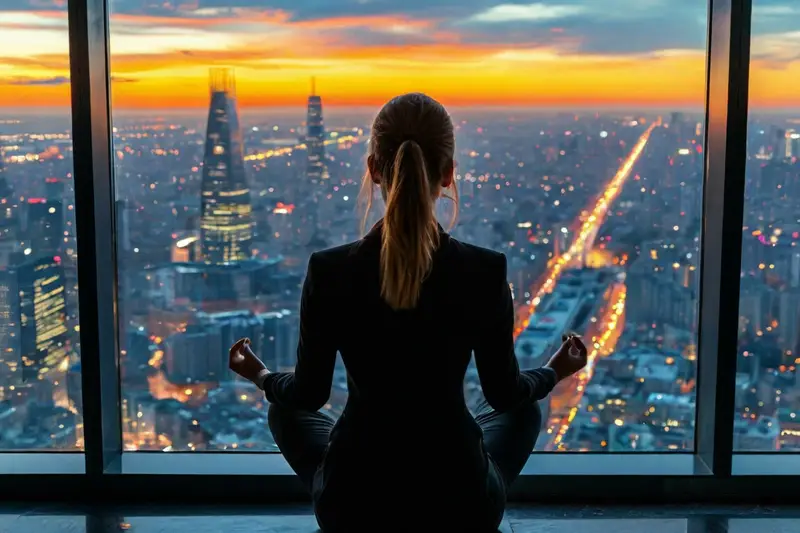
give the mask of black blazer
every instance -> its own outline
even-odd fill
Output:
[[[442,230],[440,246],[434,254],[431,273],[424,283],[417,308],[406,311],[393,311],[380,297],[379,262],[382,228],[380,221],[364,238],[353,243],[312,254],[302,294],[298,358],[295,372],[269,374],[264,385],[268,401],[290,409],[319,410],[329,398],[336,353],[340,352],[347,371],[349,399],[331,435],[326,457],[317,473],[313,496],[317,504],[326,501],[342,512],[356,503],[363,509],[366,501],[383,512],[405,512],[429,500],[440,515],[446,508],[443,498],[458,502],[458,510],[491,503],[501,509],[505,502],[505,487],[482,450],[482,432],[466,407],[463,388],[466,369],[473,352],[485,397],[494,410],[510,410],[522,402],[543,399],[555,385],[553,373],[540,370],[520,371],[514,351],[514,313],[504,254],[457,241]]]

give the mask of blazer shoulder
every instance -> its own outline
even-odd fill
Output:
[[[308,268],[317,272],[325,272],[338,270],[354,258],[359,248],[362,241],[356,241],[349,243],[313,252],[310,257]]]
[[[477,270],[491,275],[506,276],[507,262],[505,254],[491,249],[463,242],[451,237],[450,242],[457,260],[463,264],[468,264],[472,266],[472,270]]]

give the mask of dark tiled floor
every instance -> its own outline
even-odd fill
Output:
[[[313,515],[307,506],[235,509],[223,508],[218,510],[184,508],[177,510],[166,508],[153,508],[86,514],[79,509],[17,506],[0,508],[0,533],[182,533],[317,533],[318,529]],[[692,507],[651,507],[624,508],[511,506],[500,531],[504,533],[800,533],[800,508]],[[385,530],[379,523],[367,530],[377,533]]]

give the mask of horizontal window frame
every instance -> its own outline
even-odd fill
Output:
[[[23,472],[9,473],[6,469],[10,460],[31,465],[43,455],[52,457],[51,465],[57,465],[58,461],[77,454],[48,453],[0,455],[0,497],[8,501],[28,501],[93,504],[99,501],[116,505],[135,505],[155,503],[169,505],[297,503],[309,503],[309,496],[299,479],[293,475],[281,455],[274,453],[253,453],[131,452],[123,454],[118,470],[100,476],[66,473]],[[696,454],[575,454],[533,454],[524,470],[509,490],[509,501],[563,504],[673,504],[696,503],[730,504],[767,502],[792,504],[795,498],[793,490],[800,476],[771,474],[765,475],[757,470],[764,464],[752,463],[756,469],[727,477],[713,475]],[[735,466],[740,458],[773,459],[773,465],[786,465],[786,458],[800,471],[800,456],[736,454],[733,462]]]

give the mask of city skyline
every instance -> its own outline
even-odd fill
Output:
[[[425,90],[447,105],[454,124],[460,207],[452,238],[504,253],[515,313],[514,350],[521,368],[538,368],[559,347],[564,331],[579,332],[588,342],[588,365],[541,401],[543,424],[537,451],[692,451],[703,410],[697,412],[698,373],[701,282],[701,258],[715,214],[703,187],[714,160],[706,157],[704,54],[706,6],[693,0],[568,0],[504,5],[494,0],[440,0],[433,6],[413,0],[396,7],[383,0],[271,2],[268,11],[234,0],[183,0],[179,3],[111,0],[111,130],[116,258],[106,263],[116,283],[116,332],[118,376],[122,439],[126,451],[277,450],[266,420],[266,399],[258,388],[229,372],[227,347],[246,336],[271,370],[292,371],[296,366],[304,281],[311,253],[361,239],[358,201],[375,108],[397,92]],[[72,148],[65,43],[48,40],[49,31],[65,36],[64,0],[40,0],[19,7],[0,2],[0,98],[0,319],[0,391],[0,450],[83,449],[80,307],[85,228],[79,226],[85,176]],[[764,101],[797,106],[791,76],[799,66],[796,8],[785,0],[757,0],[754,25],[751,107],[747,127],[735,400],[731,423],[735,450],[797,452],[800,447],[800,136],[800,112],[759,107]],[[345,346],[335,366],[325,413],[341,416],[353,381],[346,368],[353,353]],[[474,291],[471,278],[448,293],[463,313],[449,317],[459,328],[483,320],[466,306]],[[326,317],[326,331],[351,332],[360,312],[343,292],[342,305]],[[470,363],[464,379],[464,406],[476,413],[483,397],[478,369]],[[393,412],[410,405],[413,387],[391,390]],[[360,281],[351,273],[335,280],[343,289]],[[436,211],[444,221],[449,204]]]
[[[460,131],[462,214],[453,236],[507,253],[510,283],[518,306],[516,355],[522,367],[536,367],[555,349],[564,330],[579,331],[593,340],[588,367],[554,391],[544,411],[545,424],[538,451],[680,451],[694,448],[697,315],[704,129],[701,117],[674,112],[667,116],[585,114],[541,116],[466,115]],[[245,162],[252,189],[254,262],[194,261],[185,243],[197,237],[196,222],[208,191],[205,169],[226,170],[218,178],[222,198],[235,164],[207,158],[242,152],[232,145],[275,146],[272,128],[250,127],[238,143],[234,81],[226,72],[212,71],[208,122],[204,129],[175,123],[115,121],[115,180],[123,205],[118,204],[119,258],[123,436],[127,450],[275,450],[263,417],[264,397],[228,375],[224,347],[248,336],[272,369],[293,369],[300,283],[309,252],[357,238],[352,210],[364,148],[366,126],[327,122],[324,145],[330,143],[331,178],[315,185],[320,194],[309,195],[308,150],[295,144],[303,138],[302,113],[296,115],[292,145],[250,153]],[[794,252],[800,233],[792,221],[778,217],[744,241],[740,352],[743,358],[737,377],[736,447],[749,450],[797,449],[795,407],[800,391],[784,394],[796,370],[779,370],[800,340],[795,330],[777,325],[797,323],[800,254]],[[78,386],[80,364],[69,360],[41,379],[32,404],[67,429],[56,433],[43,423],[17,415],[3,435],[6,447],[82,446]],[[793,197],[798,183],[792,169],[800,150],[792,131],[767,123],[752,132],[747,222],[765,205],[774,210]],[[27,197],[55,189],[51,178],[21,179],[19,164],[33,171],[32,160],[15,158],[12,170],[16,187]],[[338,417],[348,397],[345,367],[337,365],[326,412]],[[481,400],[477,374],[472,367],[465,378],[465,402],[472,408]],[[74,248],[65,255],[72,267],[63,277],[68,303],[77,301]],[[26,224],[23,239],[46,243],[52,224]],[[35,133],[14,135],[18,150],[31,150],[43,141]],[[305,121],[323,123],[313,94]],[[67,326],[69,315],[48,323],[49,306],[41,318],[42,326]],[[769,387],[756,397],[746,391],[757,384]],[[791,290],[776,292],[775,283],[787,284]],[[44,159],[67,170],[62,159]],[[29,202],[27,220],[38,220]],[[63,222],[60,210],[46,210]]]
[[[168,108],[203,108],[207,103],[205,78],[209,67],[220,66],[236,68],[240,107],[302,106],[307,98],[309,76],[316,76],[327,107],[379,105],[395,94],[415,90],[429,92],[448,105],[569,106],[701,106],[705,81],[706,5],[688,0],[636,2],[605,1],[602,8],[585,0],[515,4],[479,0],[425,8],[414,1],[398,6],[380,1],[301,5],[273,1],[267,8],[256,8],[240,0],[222,2],[155,4],[118,1],[111,3],[111,66],[115,109]],[[0,58],[0,103],[20,107],[63,106],[70,104],[65,1],[56,0],[16,5],[5,0],[0,2],[0,44],[6,44]],[[800,8],[784,0],[761,0],[754,7],[750,102],[755,108],[800,108],[800,97],[791,80],[800,79],[800,58],[796,53],[800,35],[790,24]],[[620,31],[631,37],[620,42]]]

